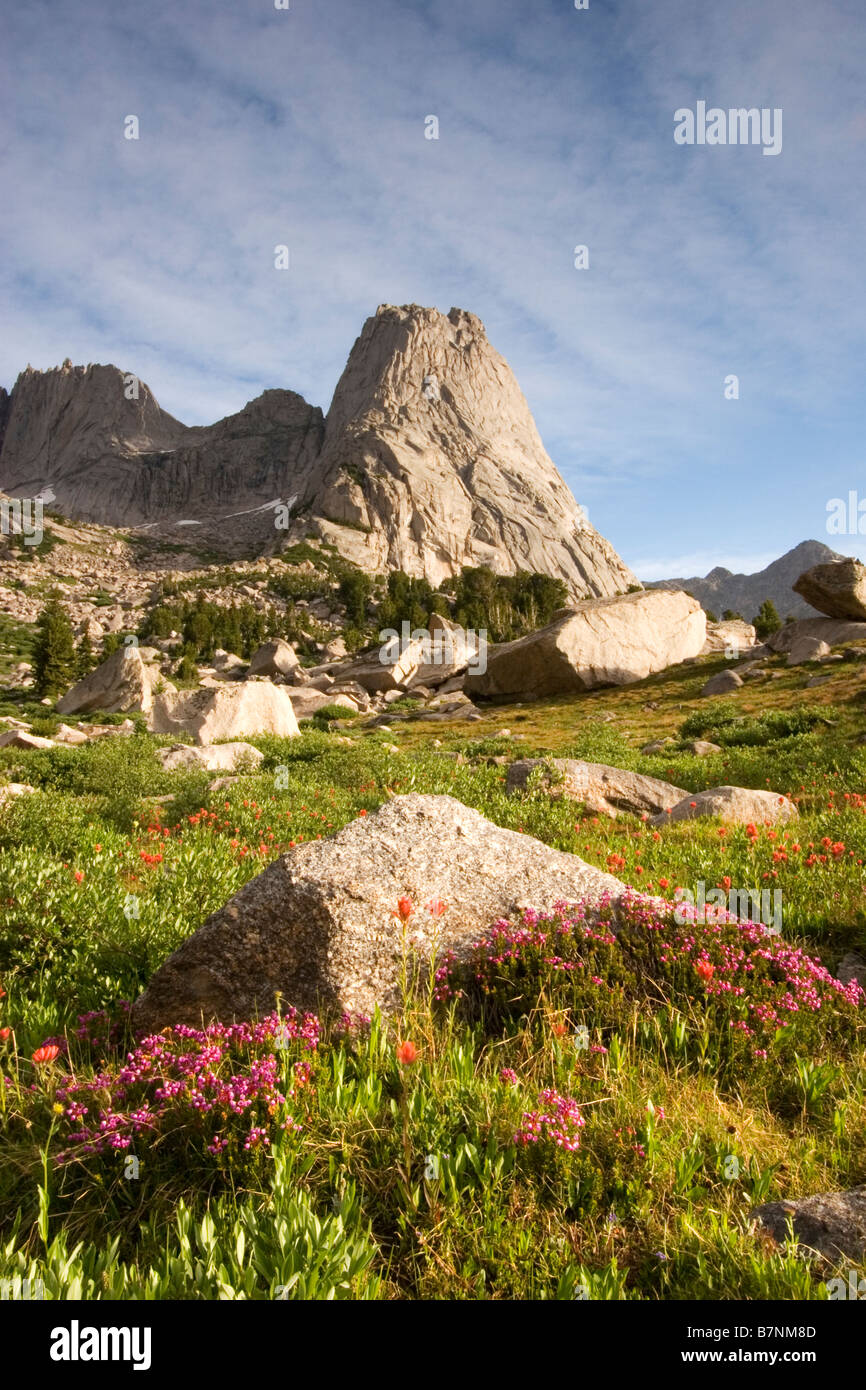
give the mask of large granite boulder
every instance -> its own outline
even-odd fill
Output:
[[[626,684],[700,654],[706,637],[706,618],[698,602],[681,591],[645,590],[619,597],[591,600],[562,611],[548,626],[515,641],[488,647],[486,672],[469,672],[464,683],[467,693],[480,696],[514,695],[549,696],[603,686]]]
[[[98,710],[106,713],[135,711],[149,713],[153,704],[153,687],[159,674],[157,668],[145,663],[138,648],[134,646],[120,646],[110,657],[71,688],[57,703],[57,711],[62,714],[87,713]]]
[[[717,815],[725,824],[746,823],[762,824],[767,821],[773,824],[785,823],[799,818],[797,807],[787,797],[771,791],[723,785],[692,794],[686,793],[683,798],[669,809],[653,817],[651,823],[657,827],[671,822]]]
[[[686,791],[662,780],[613,767],[576,760],[575,759],[523,759],[511,764],[507,772],[506,790],[509,795],[524,791],[535,773],[537,784],[553,798],[564,797],[582,802],[589,811],[615,818],[620,812],[656,814],[673,806],[687,795]]]
[[[414,909],[407,926],[407,944],[424,959],[447,949],[462,954],[501,917],[513,917],[522,907],[551,908],[558,901],[620,899],[627,890],[620,881],[568,853],[554,850],[529,836],[498,827],[449,796],[409,794],[391,799],[375,814],[359,818],[328,839],[303,844],[274,862],[209,918],[158,970],[133,1008],[133,1028],[152,1032],[178,1022],[197,1024],[201,1019],[242,1020],[272,1012],[278,990],[285,1004],[304,1009],[371,1013],[377,1004],[387,1012],[399,1005],[403,962],[403,928],[396,915],[398,899],[408,897]],[[448,904],[444,914],[434,917],[426,906],[436,899]]]
[[[800,575],[792,587],[813,607],[833,618],[857,621],[866,621],[866,567],[857,559],[847,557],[836,561],[817,565]]]
[[[199,688],[155,697],[148,721],[150,732],[162,734],[191,733],[198,745],[206,745],[221,740],[238,739],[268,733],[283,737],[297,736],[300,732],[290,696],[286,688],[262,679],[238,684]]]

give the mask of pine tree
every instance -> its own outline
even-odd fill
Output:
[[[775,606],[771,599],[765,599],[753,621],[757,636],[761,641],[782,627],[781,619]]]
[[[33,674],[36,693],[41,697],[55,695],[66,690],[76,680],[76,656],[73,631],[66,610],[57,598],[51,597],[38,617],[33,650]]]
[[[91,640],[86,630],[78,644],[76,656],[76,675],[79,680],[88,675],[94,667],[94,655]]]

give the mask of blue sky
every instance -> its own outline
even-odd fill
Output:
[[[26,363],[113,362],[146,380],[165,409],[194,425],[232,413],[267,386],[289,387],[325,408],[362,322],[382,302],[459,306],[478,314],[518,377],[550,454],[592,520],[643,579],[704,572],[717,563],[751,572],[804,538],[816,537],[847,553],[866,551],[863,537],[826,535],[826,502],[856,489],[865,500],[863,253],[866,230],[866,16],[862,0],[730,0],[722,6],[682,0],[594,0],[580,12],[570,0],[294,0],[286,12],[267,0],[149,0],[145,5],[34,0],[5,12],[0,141],[4,198],[0,213],[0,383],[9,386]],[[782,108],[783,152],[773,158],[755,146],[677,146],[674,111],[703,101],[718,107]],[[275,244],[290,246],[290,270],[274,270]],[[123,139],[124,117],[139,116],[140,140]],[[740,399],[724,399],[724,377],[738,375]],[[574,269],[575,245],[589,246],[589,269]],[[424,139],[425,116],[439,117],[439,140]]]

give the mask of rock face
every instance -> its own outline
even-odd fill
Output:
[[[398,897],[408,897],[416,909],[409,920],[408,941],[423,959],[450,948],[460,955],[500,917],[515,915],[523,905],[549,909],[558,900],[621,898],[625,885],[569,854],[555,851],[528,836],[499,828],[451,797],[414,794],[393,798],[375,814],[355,821],[329,839],[304,844],[272,864],[218,911],[163,964],[133,1008],[133,1028],[150,1032],[177,1022],[198,1023],[202,1017],[241,1020],[272,1011],[277,989],[286,1003],[303,1009],[371,1012],[376,1004],[390,1011],[399,1004],[402,957],[402,928],[395,916]],[[434,918],[424,906],[435,898],[449,904],[444,914]]]
[[[584,803],[587,810],[614,818],[621,812],[656,814],[671,807],[687,794],[684,790],[661,780],[613,767],[570,759],[522,759],[509,766],[505,789],[509,795],[525,790],[533,773],[537,771],[541,787],[553,797],[565,796]]]
[[[656,590],[585,602],[565,611],[546,627],[513,642],[488,647],[486,673],[466,675],[466,693],[484,696],[521,694],[543,696],[628,683],[697,655],[703,647],[706,629],[705,616],[696,600],[681,592]]]
[[[728,610],[740,613],[747,622],[754,617],[765,599],[771,599],[783,619],[815,616],[815,610],[795,589],[795,581],[810,567],[844,558],[820,542],[810,540],[801,543],[762,570],[753,574],[735,574],[723,567],[716,567],[704,577],[681,578],[652,582],[646,586],[682,589],[693,594],[703,606],[719,615]]]
[[[795,1243],[822,1256],[833,1264],[845,1259],[858,1263],[866,1257],[866,1185],[849,1190],[797,1199],[769,1202],[753,1210],[751,1214],[781,1245],[789,1239],[789,1224],[792,1225]],[[849,1296],[847,1291],[840,1296]]]
[[[153,686],[151,670],[143,661],[140,651],[135,647],[121,646],[109,658],[70,689],[57,703],[57,711],[62,714],[86,713],[98,710],[109,713],[139,711],[147,714],[153,706]]]
[[[50,488],[60,509],[71,517],[116,525],[134,525],[167,516],[213,514],[215,508],[254,506],[296,493],[306,480],[321,443],[324,426],[322,413],[291,391],[268,390],[238,413],[208,427],[187,427],[161,409],[147,385],[137,382],[138,398],[126,398],[135,380],[112,365],[64,366],[44,372],[28,369],[19,376],[11,393],[8,422],[0,458],[0,485],[13,495],[32,496]]]
[[[208,745],[218,740],[239,739],[265,733],[271,733],[281,737],[297,736],[300,732],[290,696],[284,687],[278,687],[267,681],[258,680],[234,685],[223,685],[156,696],[148,720],[149,731],[160,734],[189,732],[199,746]]]
[[[771,824],[784,823],[798,819],[799,814],[795,805],[787,798],[775,792],[724,785],[693,794],[688,793],[669,810],[653,817],[651,823],[657,825],[705,816],[718,816],[726,824],[753,822],[758,825],[768,820]]]
[[[367,322],[350,355],[327,416],[291,391],[268,390],[238,413],[212,426],[188,428],[162,410],[145,384],[138,383],[138,399],[127,399],[131,379],[112,366],[64,367],[20,374],[6,406],[8,420],[0,460],[0,487],[17,496],[32,496],[49,487],[58,507],[71,517],[113,524],[204,522],[211,545],[230,532],[254,526],[262,546],[318,534],[367,571],[398,569],[438,584],[465,565],[487,566],[504,575],[524,569],[561,577],[575,598],[622,593],[638,581],[606,540],[589,524],[541,443],[528,406],[508,365],[489,343],[479,318],[462,310],[383,305]],[[294,529],[275,536],[274,498],[293,503]],[[262,517],[224,523],[236,513],[258,509]]]
[[[353,348],[328,413],[324,443],[313,480],[300,501],[317,517],[316,530],[367,570],[399,569],[438,584],[465,565],[482,565],[508,575],[522,568],[560,576],[578,596],[612,595],[637,582],[609,544],[589,525],[544,449],[525,400],[508,365],[488,341],[480,319],[455,307],[447,315],[423,307],[383,305],[366,323]]]
[[[793,587],[810,605],[830,617],[855,621],[866,621],[866,567],[856,559],[848,557],[831,562],[817,565],[800,575]]]

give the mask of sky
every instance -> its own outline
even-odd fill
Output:
[[[117,5],[116,0],[34,0],[5,7],[0,77],[0,383],[9,389],[22,368],[109,361],[147,381],[163,408],[190,425],[227,416],[268,387],[291,388],[326,409],[352,344],[379,303],[456,306],[476,313],[517,376],[549,453],[591,520],[642,579],[704,573],[717,564],[751,573],[807,537],[854,555],[866,552],[854,517],[845,535],[827,534],[827,503],[854,492],[865,501],[863,236],[866,229],[866,11],[861,0],[729,0],[718,6],[687,0],[541,0],[332,0],[182,0]],[[766,155],[762,144],[677,144],[675,112],[706,107],[781,110],[781,151]],[[275,246],[289,247],[289,269],[275,268]],[[575,246],[588,247],[587,268],[575,268]],[[138,139],[125,139],[128,116],[138,117]]]

